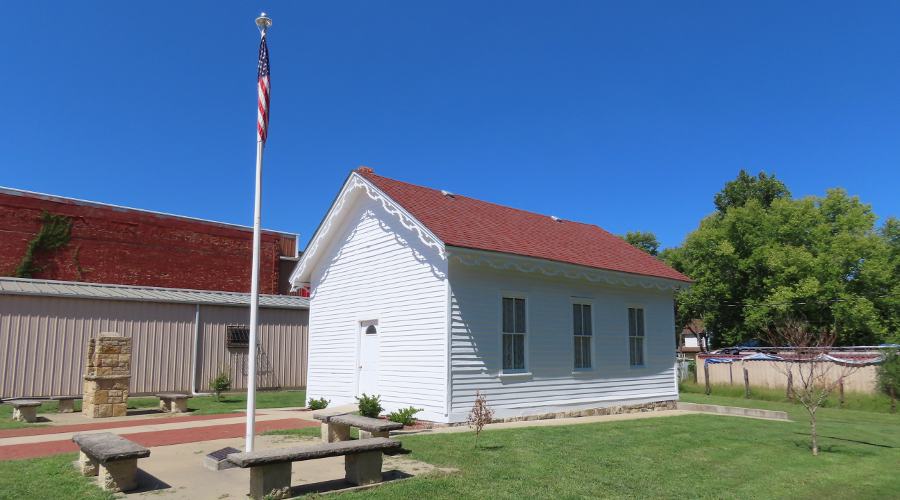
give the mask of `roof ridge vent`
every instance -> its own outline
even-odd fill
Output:
[[[558,222],[562,222],[562,219],[554,215],[551,215],[550,217],[553,221]]]
[[[444,196],[452,198],[455,198],[455,194],[449,191],[445,190],[441,190],[441,194]]]

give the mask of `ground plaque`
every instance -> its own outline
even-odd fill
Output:
[[[216,471],[223,470],[235,467],[235,465],[227,459],[227,455],[235,453],[240,453],[240,450],[230,447],[226,447],[212,452],[206,455],[203,460],[204,467],[211,470]]]

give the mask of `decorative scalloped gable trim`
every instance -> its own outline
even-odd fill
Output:
[[[342,189],[297,265],[289,280],[293,290],[298,289],[301,283],[300,279],[307,271],[310,261],[316,258],[319,250],[332,232],[337,220],[343,217],[346,205],[355,191],[361,190],[372,200],[380,203],[385,212],[395,217],[403,227],[416,234],[420,241],[427,247],[435,249],[443,261],[447,258],[444,243],[421,223],[387,195],[354,171],[349,177]]]

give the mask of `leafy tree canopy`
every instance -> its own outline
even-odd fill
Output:
[[[656,256],[659,252],[659,242],[654,233],[650,232],[636,231],[629,231],[623,238],[631,245],[652,255]]]
[[[745,206],[749,201],[754,200],[764,207],[769,207],[776,199],[788,198],[792,195],[785,184],[771,175],[761,172],[755,177],[750,175],[742,169],[735,180],[729,181],[721,191],[714,196],[714,204],[720,213],[726,212],[729,208]]]
[[[754,179],[742,171],[737,180],[730,182],[715,198],[722,210],[702,220],[698,229],[688,235],[682,246],[664,251],[660,257],[695,280],[693,287],[680,293],[677,299],[678,315],[680,319],[703,318],[718,345],[730,345],[765,335],[779,319],[789,316],[804,317],[814,329],[836,329],[839,344],[869,344],[900,340],[900,220],[889,218],[880,230],[876,226],[876,217],[870,207],[841,189],[830,189],[824,197],[790,198],[783,184],[761,174]],[[783,188],[779,190],[767,187],[749,197],[737,194],[736,186],[757,186],[775,181]]]

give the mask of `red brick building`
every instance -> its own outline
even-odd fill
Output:
[[[69,241],[57,249],[36,248],[30,277],[54,280],[240,292],[249,292],[252,254],[252,228],[223,223],[5,188],[0,188],[0,276],[15,276],[23,261],[30,243],[42,229],[44,213],[66,217],[72,223]],[[260,294],[288,293],[287,279],[297,258],[297,235],[264,230],[262,234],[260,270]]]

